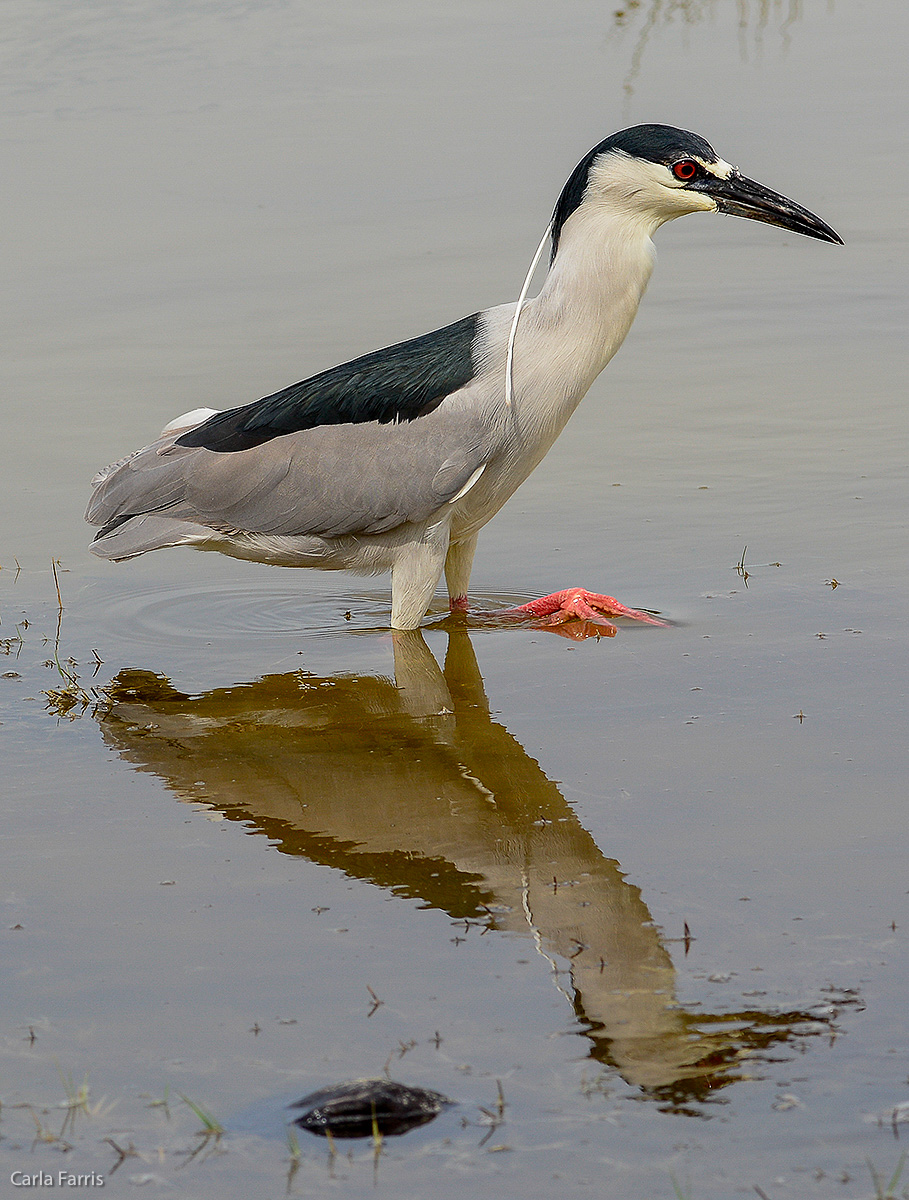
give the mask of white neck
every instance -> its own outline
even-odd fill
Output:
[[[642,221],[636,214],[583,205],[563,226],[555,259],[538,296],[525,303],[518,326],[514,354],[514,406],[521,423],[537,426],[541,436],[556,436],[593,382],[621,345],[632,323],[654,266],[654,248],[650,236],[659,222]]]

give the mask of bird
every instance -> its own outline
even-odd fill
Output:
[[[619,348],[633,321],[654,267],[653,234],[667,221],[696,212],[731,214],[839,245],[841,236],[808,209],[745,176],[699,135],[664,124],[642,124],[610,134],[583,157],[564,184],[517,301],[484,309],[431,332],[370,352],[240,407],[196,409],[169,423],[156,440],[96,474],[85,519],[99,528],[90,550],[116,562],[164,547],[187,546],[278,566],[391,574],[391,629],[414,630],[425,616],[444,573],[452,613],[468,613],[468,584],[479,532],[542,460],[591,385]],[[609,596],[575,586],[501,612],[552,627],[580,618],[614,635],[613,616],[664,625],[656,616],[626,606]],[[538,295],[528,298],[531,277],[548,244],[549,266]]]

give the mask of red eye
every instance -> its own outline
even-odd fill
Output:
[[[694,178],[698,171],[698,167],[697,163],[691,160],[682,160],[673,165],[672,170],[677,179],[684,181],[688,181]]]

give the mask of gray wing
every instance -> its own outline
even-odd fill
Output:
[[[383,423],[371,421],[321,426],[279,436],[242,451],[222,452],[177,443],[187,430],[178,428],[97,476],[85,519],[101,528],[92,549],[103,556],[122,558],[162,546],[198,540],[208,531],[337,537],[347,534],[375,535],[410,521],[422,521],[456,496],[502,445],[507,422],[501,406],[487,404],[470,384],[427,413],[411,421]]]

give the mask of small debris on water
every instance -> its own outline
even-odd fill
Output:
[[[771,1106],[774,1111],[786,1111],[795,1108],[803,1108],[804,1104],[794,1095],[790,1093],[782,1093]]]
[[[868,1122],[873,1122],[880,1126],[888,1125],[892,1128],[895,1138],[899,1136],[897,1126],[903,1123],[909,1123],[909,1101],[902,1101],[880,1112],[865,1115],[864,1120]]]

